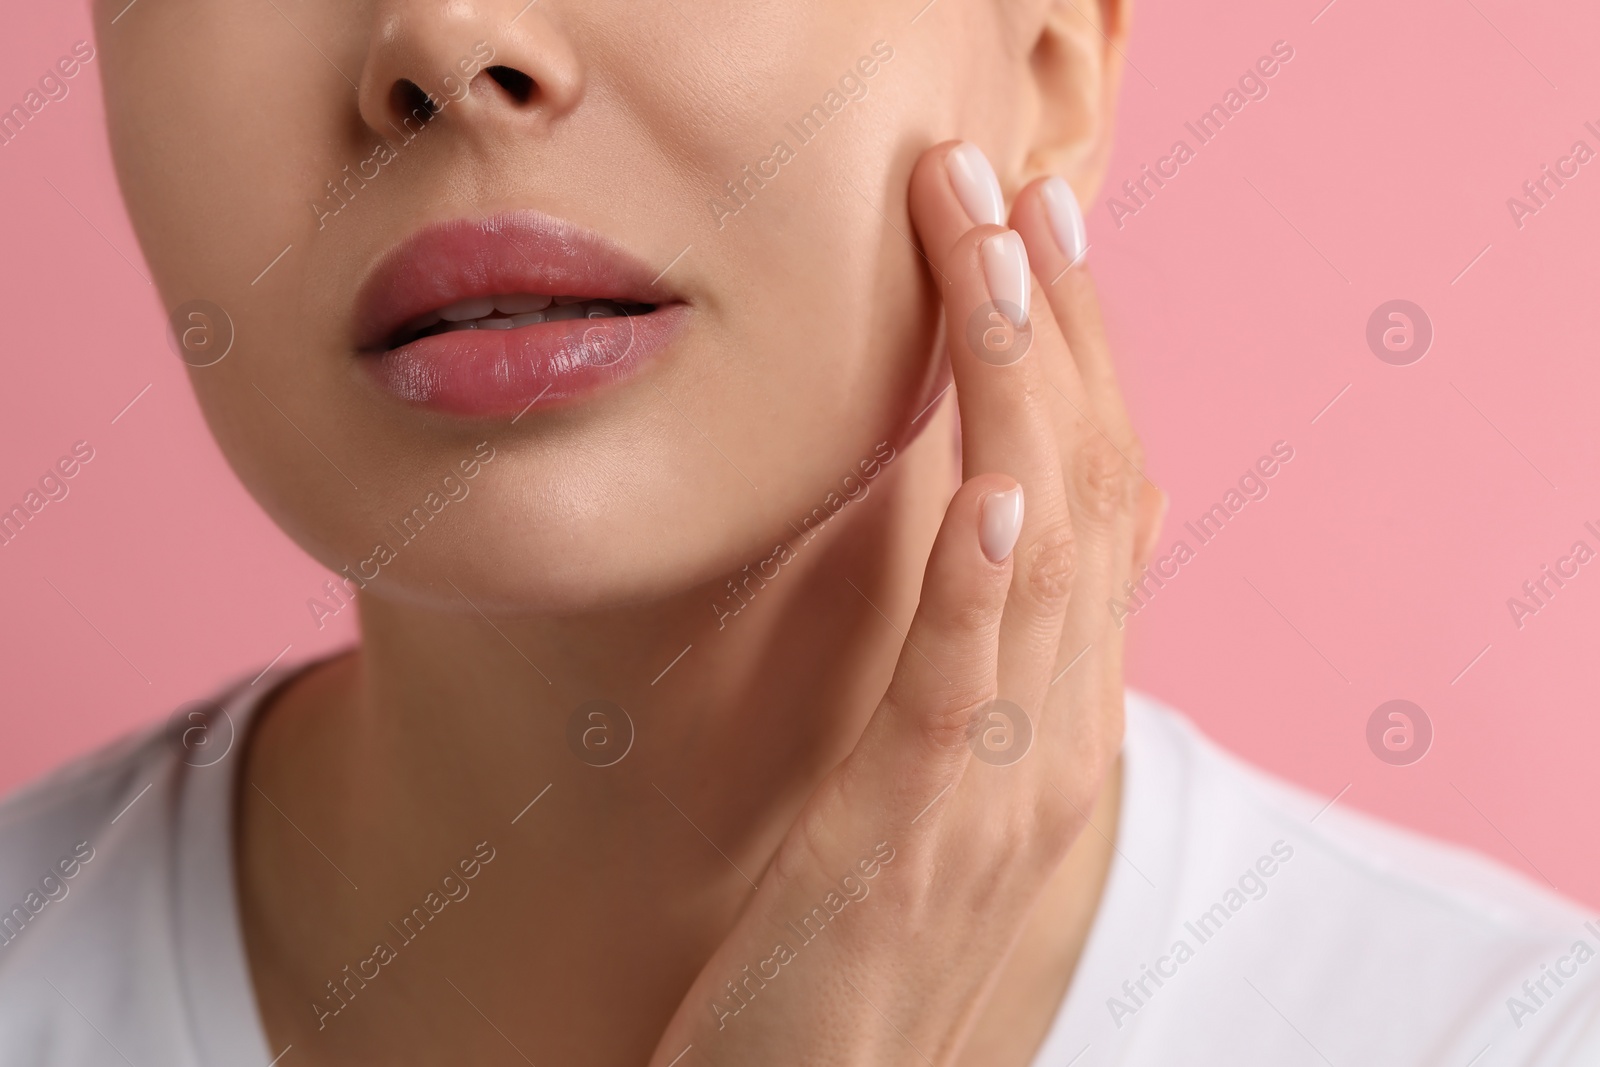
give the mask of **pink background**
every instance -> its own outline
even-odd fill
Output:
[[[1424,831],[1468,844],[1589,904],[1600,903],[1600,728],[1595,717],[1600,561],[1589,565],[1519,631],[1505,601],[1571,546],[1600,515],[1593,319],[1600,160],[1590,164],[1519,230],[1505,201],[1581,138],[1600,151],[1600,80],[1587,49],[1600,35],[1600,11],[1581,5],[1526,5],[1507,0],[1424,0],[1399,6],[1355,0],[1206,4],[1140,0],[1108,193],[1167,153],[1185,129],[1280,39],[1296,53],[1232,122],[1119,230],[1103,196],[1088,208],[1092,253],[1152,476],[1174,499],[1163,551],[1278,439],[1293,445],[1296,458],[1134,618],[1133,683],[1184,709],[1229,748],[1320,793]],[[15,503],[74,441],[88,439],[97,456],[0,556],[1,649],[0,788],[9,788],[278,656],[294,663],[351,639],[348,613],[318,633],[304,605],[324,578],[240,490],[209,439],[175,357],[110,173],[94,62],[0,154],[0,300],[8,335],[0,416],[0,507]],[[14,13],[0,44],[0,102],[9,107],[89,29],[86,9],[45,4]],[[1364,728],[1373,708],[1395,697],[1419,703],[1435,725],[1433,749],[1412,767],[1386,766],[1368,750]],[[1406,368],[1380,363],[1363,339],[1369,313],[1394,297],[1421,304],[1437,331],[1427,357]]]

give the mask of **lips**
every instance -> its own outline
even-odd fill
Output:
[[[688,305],[657,283],[659,272],[595,234],[536,212],[514,212],[479,220],[461,220],[425,227],[387,255],[363,284],[357,301],[356,334],[360,358],[379,385],[404,400],[447,413],[474,416],[520,415],[530,409],[572,400],[631,377],[663,350],[687,319]]]

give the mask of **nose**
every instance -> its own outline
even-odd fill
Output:
[[[358,89],[359,111],[366,125],[384,137],[404,127],[412,131],[443,116],[473,130],[496,126],[502,134],[536,132],[571,110],[582,96],[583,78],[577,55],[568,37],[537,9],[537,0],[379,0]]]

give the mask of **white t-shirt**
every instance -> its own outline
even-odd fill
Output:
[[[1180,716],[1130,693],[1119,849],[1091,936],[1035,1067],[1170,1067],[1174,1065],[1493,1066],[1600,1065],[1600,920],[1483,859],[1380,824],[1270,779],[1217,749]],[[227,717],[145,732],[69,766],[0,804],[0,1065],[7,1067],[269,1067],[292,1067],[295,1052],[267,1046],[242,946],[232,865],[232,803],[242,738],[265,686],[240,685],[219,699]]]

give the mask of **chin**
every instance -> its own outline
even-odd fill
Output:
[[[519,456],[513,447],[488,447],[446,474],[425,474],[423,464],[402,480],[412,488],[391,493],[368,514],[349,518],[341,531],[299,540],[333,575],[334,591],[430,610],[489,614],[498,617],[573,617],[670,600],[729,575],[771,547],[760,530],[728,521],[728,516],[754,516],[747,502],[729,498],[730,486],[710,487],[677,477],[668,457],[661,470],[635,470],[633,476],[574,470],[570,460],[559,473],[535,457]],[[707,599],[706,620],[715,619]]]

